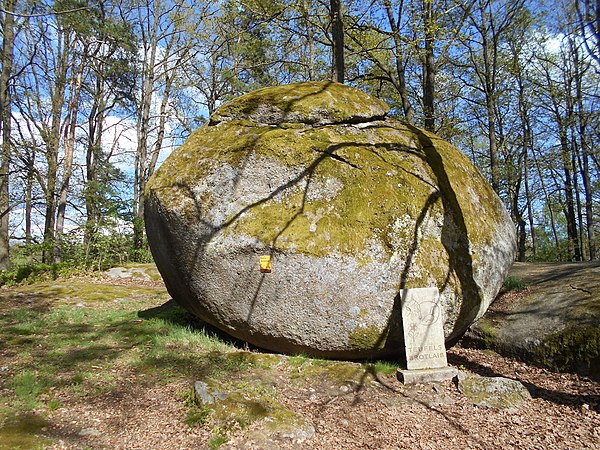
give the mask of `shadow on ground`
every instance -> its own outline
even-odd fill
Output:
[[[519,377],[508,377],[520,382],[527,388],[533,398],[539,398],[560,405],[579,408],[587,405],[596,412],[600,412],[600,394],[574,394],[546,388],[539,386]],[[457,367],[462,367],[481,376],[488,377],[507,377],[507,375],[499,372],[490,367],[475,361],[463,355],[459,355],[455,353],[448,353],[448,360],[449,364]]]

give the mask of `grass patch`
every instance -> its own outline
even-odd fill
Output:
[[[525,289],[530,285],[520,278],[512,276],[508,276],[503,283],[502,290],[505,292],[516,291],[520,291]]]
[[[376,361],[368,365],[375,374],[388,375],[395,375],[400,364],[398,362],[388,361]]]
[[[205,406],[196,404],[193,388],[182,394],[183,400],[187,408],[186,414],[184,419],[184,423],[189,426],[192,427],[205,425],[208,421],[213,410]]]
[[[191,407],[187,412],[184,421],[185,424],[191,427],[197,426],[201,426],[206,424],[213,410],[205,407]]]
[[[298,355],[289,357],[247,351],[236,341],[223,335],[170,301],[164,289],[106,285],[74,280],[69,282],[55,281],[0,289],[0,364],[3,380],[0,402],[0,425],[7,423],[9,417],[26,417],[34,411],[42,418],[67,405],[71,398],[76,402],[120,390],[124,377],[135,378],[137,384],[179,382],[183,380],[219,380],[226,385],[228,403],[221,408],[198,404],[189,396],[182,419],[190,427],[214,427],[208,447],[218,448],[228,441],[228,434],[246,428],[255,421],[294,426],[301,420],[277,400],[276,380],[270,378],[273,367],[279,367],[293,379],[317,387],[322,385],[336,391],[341,386],[359,384],[369,372],[386,373],[392,370],[390,363],[377,362],[366,368],[359,363],[338,362]],[[9,435],[22,437],[19,433],[30,433],[31,429],[19,422],[0,436],[0,443]],[[37,448],[37,441],[33,441],[25,448]]]
[[[166,331],[164,334],[158,334],[153,337],[153,342],[155,349],[159,351],[168,349],[175,346],[179,349],[186,349],[192,351],[199,350],[210,352],[226,352],[231,350],[231,346],[218,339],[217,336],[202,329],[198,330],[189,326],[181,326],[173,327],[166,321],[158,320],[156,324],[161,328]]]
[[[307,364],[310,365],[319,366],[323,367],[329,365],[331,361],[318,358],[312,357],[302,354],[298,354],[288,357],[287,360],[288,364],[293,367],[300,367]]]
[[[60,394],[89,397],[115,390],[123,374],[150,373],[163,383],[175,377],[189,377],[198,373],[213,373],[221,376],[250,367],[253,359],[247,355],[234,353],[235,348],[182,309],[174,306],[163,308],[168,297],[164,289],[132,286],[113,286],[74,280],[67,283],[56,282],[52,284],[46,282],[3,289],[0,296],[0,366],[8,368],[3,375],[6,380],[2,404],[6,405],[6,412],[0,411],[0,424],[9,414],[18,415],[31,410],[52,411],[61,407]],[[203,422],[206,412],[192,411],[189,418],[189,422]]]
[[[225,432],[219,427],[214,427],[212,435],[208,442],[209,448],[212,450],[216,450],[220,448],[224,444],[228,442],[228,439]]]
[[[37,399],[43,388],[43,382],[31,371],[26,370],[17,375],[9,382],[8,386],[13,389],[16,400],[16,406],[20,407],[21,410],[31,410],[39,406]]]

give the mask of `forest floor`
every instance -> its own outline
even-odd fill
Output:
[[[406,386],[396,380],[394,362],[353,363],[265,353],[225,337],[172,304],[161,282],[82,277],[0,289],[0,449],[48,448],[53,449],[185,449],[189,448],[408,449],[600,449],[600,384],[578,375],[552,372],[485,350],[455,347],[448,350],[449,363],[464,372],[486,376],[503,376],[522,382],[533,397],[516,413],[477,407],[461,394],[453,382]],[[243,407],[220,415],[193,402],[193,387],[196,380],[218,382],[222,389],[244,392]],[[270,422],[276,422],[282,417],[292,418],[295,425],[286,432],[264,434]]]

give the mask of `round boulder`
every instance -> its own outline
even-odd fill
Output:
[[[444,330],[447,341],[455,340],[482,315],[499,290],[515,255],[515,231],[509,216],[493,190],[465,155],[435,135],[388,117],[388,105],[352,87],[330,82],[309,82],[256,90],[224,105],[160,166],[147,184],[145,209],[147,233],[154,259],[172,297],[192,313],[233,336],[269,350],[344,358],[399,356],[404,354],[400,299],[401,289],[438,287],[445,318]]]

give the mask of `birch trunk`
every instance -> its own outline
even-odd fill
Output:
[[[10,12],[14,11],[15,0],[6,0],[3,5],[5,10],[3,17],[2,29],[3,33],[2,54],[2,70],[0,76],[0,130],[2,137],[0,155],[0,270],[7,270],[10,266],[9,251],[10,247],[9,238],[9,177],[11,153],[11,142],[10,138],[11,130],[11,97],[9,86],[13,68],[14,34],[14,17]]]

